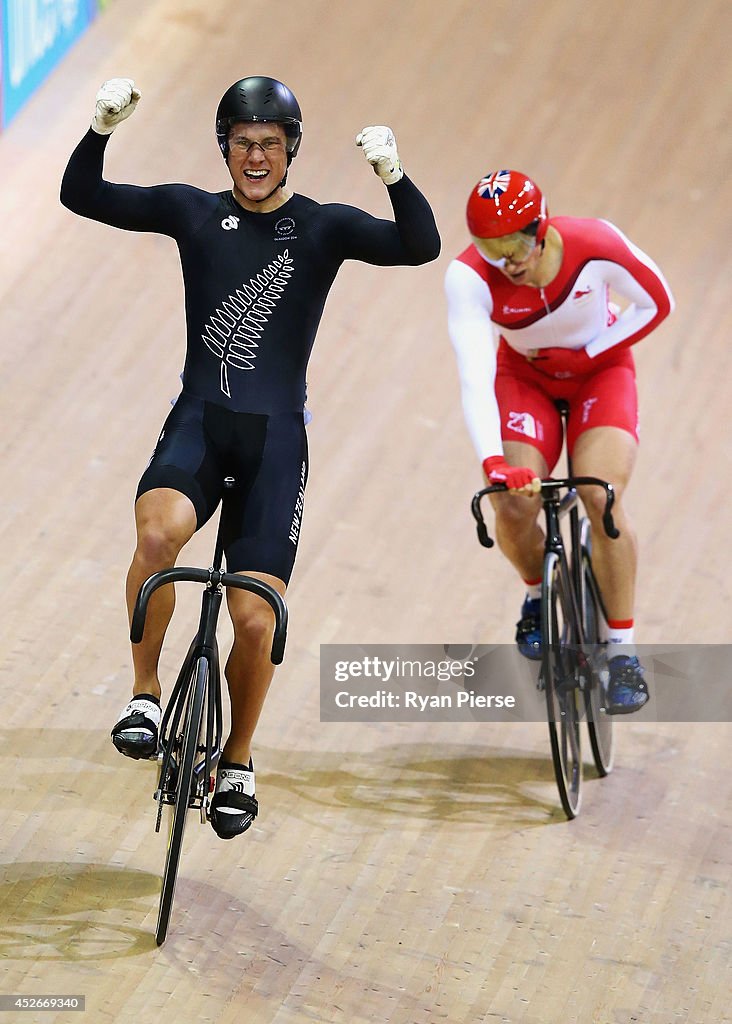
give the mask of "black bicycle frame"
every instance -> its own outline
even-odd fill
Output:
[[[163,715],[159,732],[160,744],[164,752],[160,775],[161,787],[168,776],[172,754],[172,746],[165,738],[177,734],[192,674],[198,659],[205,658],[209,667],[209,682],[205,712],[206,728],[205,757],[195,766],[196,792],[199,779],[208,779],[220,758],[223,721],[219,661],[216,629],[224,587],[246,590],[259,596],[269,604],[276,616],[270,660],[276,665],[281,663],[284,657],[288,617],[287,608],[283,598],[272,587],[256,578],[222,571],[226,504],[225,497],[218,529],[213,564],[208,570],[190,567],[175,567],[155,573],[145,581],[139,591],[132,618],[130,636],[133,643],[142,641],[148,604],[155,591],[163,586],[179,582],[195,582],[205,584],[198,630],[185,658]],[[233,478],[226,478],[224,485],[227,491],[234,485]]]
[[[572,619],[578,626],[579,635],[569,641],[576,644],[584,644],[582,617],[577,604],[577,595],[582,592],[582,566],[580,528],[577,488],[581,486],[599,486],[604,489],[606,497],[603,515],[603,525],[608,537],[616,538],[620,535],[611,516],[615,497],[612,485],[596,477],[570,477],[561,479],[547,479],[541,481],[540,492],[545,513],[547,531],[545,549],[555,553],[559,560],[562,588],[572,605]],[[476,522],[477,535],[482,546],[489,548],[494,545],[493,539],[489,536],[480,504],[483,497],[491,493],[507,493],[506,484],[495,484],[482,489],[475,494],[471,502],[471,510]],[[573,554],[571,566],[567,559],[567,551],[560,530],[560,520],[570,514],[570,550]],[[560,497],[562,489],[567,492]]]

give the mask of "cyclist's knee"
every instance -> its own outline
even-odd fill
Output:
[[[174,520],[150,518],[138,523],[136,557],[146,565],[158,568],[163,568],[174,564],[182,548],[191,536],[190,530]]]
[[[579,497],[593,526],[601,524],[606,505],[606,498],[605,491],[598,486],[578,487]],[[616,518],[622,514],[621,500],[622,496],[622,489],[614,485],[615,499],[613,510],[613,514]]]
[[[142,495],[136,506],[136,517],[137,539],[136,558],[154,569],[163,568],[174,564],[180,551],[196,530],[196,515],[192,504],[186,496],[166,490],[148,492]]]
[[[251,649],[268,648],[271,644],[275,621],[273,612],[265,601],[251,595],[247,595],[241,599],[229,602],[229,609],[237,642],[241,642]]]
[[[521,494],[493,494],[491,497],[496,519],[497,528],[507,533],[520,532],[535,521],[540,507],[540,498],[522,495]]]

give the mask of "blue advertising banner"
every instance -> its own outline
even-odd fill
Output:
[[[1,0],[2,22],[2,127],[6,126],[91,22],[97,10],[97,0]]]

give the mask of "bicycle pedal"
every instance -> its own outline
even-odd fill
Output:
[[[582,688],[581,683],[581,679],[573,676],[557,681],[556,690],[558,694],[564,696],[569,695],[574,691]]]

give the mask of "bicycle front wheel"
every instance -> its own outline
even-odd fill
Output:
[[[560,557],[551,551],[545,559],[542,592],[542,675],[544,684],[554,772],[562,806],[568,819],[573,819],[578,814],[581,802],[582,768],[580,730],[580,708],[576,656],[568,644],[571,619],[570,605],[566,591],[567,581],[562,579]]]
[[[179,738],[180,748],[180,763],[163,877],[156,934],[157,945],[161,946],[166,937],[173,902],[187,814],[191,798],[194,769],[201,730],[205,695],[208,677],[208,661],[200,656],[194,663],[192,675],[192,688],[189,693],[184,725]]]
[[[586,647],[591,667],[585,698],[588,729],[593,758],[599,776],[604,777],[611,772],[614,761],[614,738],[612,717],[606,713],[604,684],[601,673],[606,668],[605,659],[600,646],[600,625],[602,613],[602,604],[589,557],[589,522],[587,524],[582,554],[582,582],[581,609]]]

